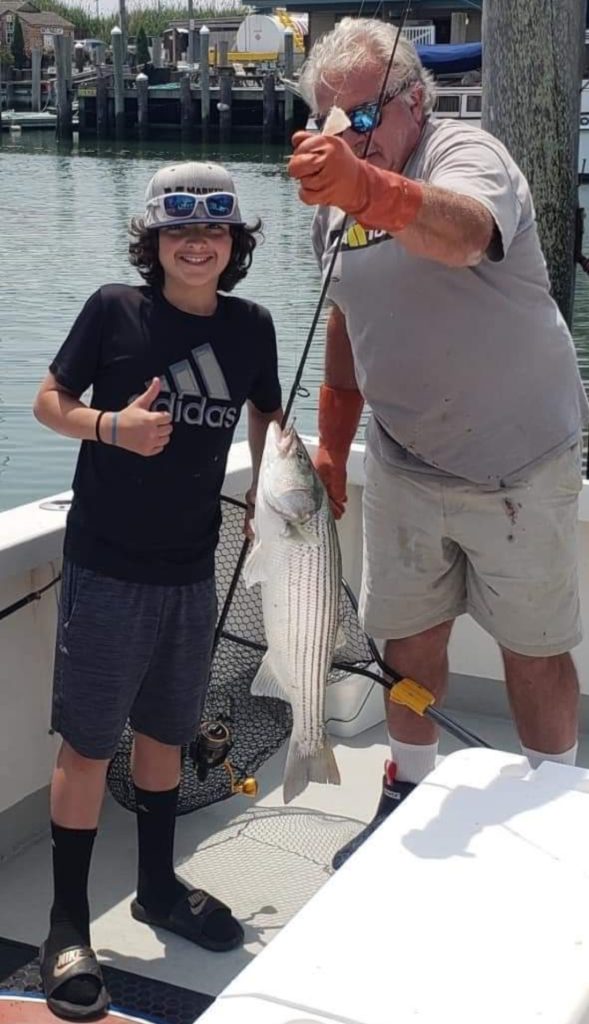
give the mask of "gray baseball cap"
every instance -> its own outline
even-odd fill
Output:
[[[239,208],[234,182],[227,170],[223,166],[214,163],[189,161],[167,166],[156,172],[148,184],[145,196],[146,207],[144,219],[146,228],[151,229],[196,223],[227,223],[237,225],[244,224]]]

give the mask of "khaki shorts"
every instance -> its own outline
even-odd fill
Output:
[[[582,640],[578,591],[576,542],[578,494],[582,486],[580,445],[574,447],[532,469],[524,480],[512,487],[490,492],[468,483],[383,466],[369,450],[366,454],[366,480],[363,499],[364,519],[364,565],[359,615],[365,632],[377,639],[409,637],[467,612],[504,648],[527,656],[548,656],[567,652]]]

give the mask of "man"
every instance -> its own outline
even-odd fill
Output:
[[[589,414],[570,334],[550,294],[528,183],[503,146],[489,134],[458,121],[431,118],[434,96],[431,80],[408,41],[399,40],[380,113],[377,108],[397,30],[376,20],[345,18],[315,45],[301,75],[301,90],[321,123],[333,106],[344,109],[351,124],[340,136],[297,133],[289,168],[304,203],[318,206],[313,223],[313,244],[324,273],[330,265],[343,213],[349,215],[329,291],[325,381],[320,393],[318,467],[338,517],[346,510],[346,460],[365,401],[372,413],[367,430],[364,505],[364,568],[360,606],[362,626],[372,636],[386,640],[385,658],[399,672],[424,682],[441,704],[447,690],[447,646],[455,616],[468,612],[501,646],[510,705],[524,751],[535,768],[544,758],[574,764],[577,747],[578,681],[569,651],[581,640],[575,546],[577,498],[581,485],[579,436]],[[388,722],[391,750],[375,820],[334,858],[336,868],[434,767],[438,744],[436,727],[408,710],[389,705]],[[366,161],[361,159],[374,126]]]

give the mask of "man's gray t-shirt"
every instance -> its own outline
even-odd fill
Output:
[[[487,256],[476,267],[454,268],[410,254],[386,232],[366,229],[349,220],[327,296],[344,314],[354,356],[358,386],[373,414],[367,429],[367,443],[383,462],[419,471],[449,474],[492,488],[514,481],[529,467],[575,443],[589,412],[570,333],[549,291],[547,269],[539,243],[532,200],[526,179],[505,149],[492,135],[458,121],[429,119],[403,174],[477,200],[491,212],[499,233]],[[324,274],[329,267],[343,214],[338,209],[319,208],[313,222],[313,245]]]

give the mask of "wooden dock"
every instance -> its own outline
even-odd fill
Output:
[[[208,91],[208,118],[202,119],[203,99],[201,87],[185,81],[146,87],[146,113],[140,119],[141,97],[135,82],[126,81],[123,93],[124,114],[122,131],[127,138],[141,135],[156,138],[176,133],[199,140],[202,136],[215,139],[230,133],[230,138],[264,137],[267,141],[283,141],[285,133],[305,127],[309,111],[301,98],[290,96],[292,113],[287,109],[289,100],[288,90],[272,78],[260,83],[249,82],[247,86],[230,81],[211,85]],[[80,135],[116,135],[114,88],[87,84],[78,89]]]
[[[235,139],[266,142],[283,142],[307,123],[308,109],[293,84],[294,55],[292,30],[285,31],[282,72],[274,65],[241,65],[230,62],[227,42],[220,41],[214,52],[209,45],[209,30],[204,25],[199,32],[199,60],[183,66],[169,65],[162,67],[158,47],[154,46],[154,61],[138,73],[129,66],[123,33],[117,25],[111,31],[112,64],[97,63],[91,68],[80,66],[73,68],[68,40],[62,35],[54,35],[55,68],[51,77],[41,79],[41,50],[33,50],[31,80],[8,81],[0,85],[0,105],[12,108],[1,112],[0,123],[5,130],[54,129],[59,139],[68,139],[75,130],[83,137],[152,140],[178,133],[184,140],[229,142]],[[17,109],[23,99],[22,91],[30,86],[30,110]],[[209,62],[213,51],[215,64]],[[76,105],[79,117],[74,119]]]

